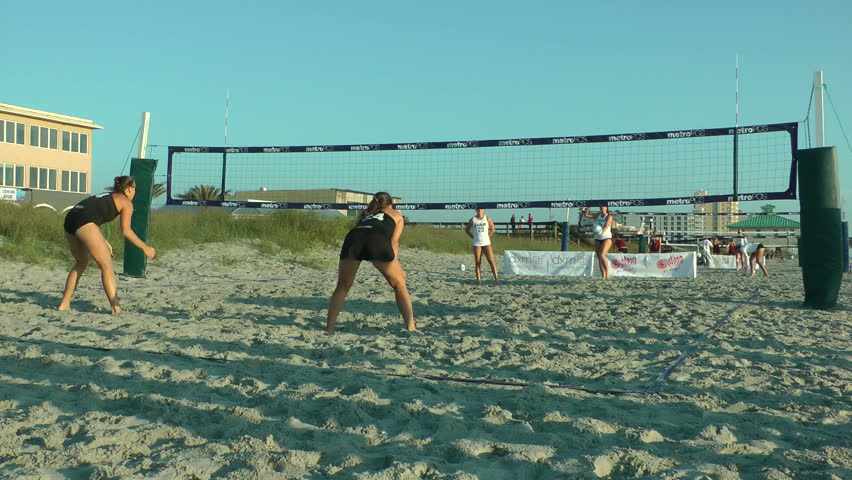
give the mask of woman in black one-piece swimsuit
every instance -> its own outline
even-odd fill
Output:
[[[113,313],[120,313],[121,309],[118,299],[112,259],[112,248],[101,232],[99,227],[121,215],[121,230],[128,241],[142,250],[148,258],[154,258],[156,252],[139,239],[130,227],[130,222],[133,210],[132,200],[135,195],[136,187],[134,179],[128,176],[115,177],[112,192],[86,198],[70,210],[66,215],[63,227],[75,262],[67,277],[63,297],[57,310],[70,310],[71,299],[80,279],[88,264],[91,255],[101,270],[102,283]]]
[[[397,257],[399,241],[404,225],[402,216],[393,208],[391,195],[384,192],[378,192],[360,217],[357,225],[347,234],[341,249],[337,285],[329,303],[326,331],[330,334],[334,333],[336,321],[348,293],[354,282],[361,261],[370,261],[382,274],[394,290],[396,302],[408,331],[416,331],[410,296],[406,284],[406,277]]]

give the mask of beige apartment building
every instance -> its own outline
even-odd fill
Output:
[[[37,204],[48,204],[60,211],[91,194],[92,168],[92,131],[103,128],[90,120],[0,103],[0,198],[11,200],[22,200]]]

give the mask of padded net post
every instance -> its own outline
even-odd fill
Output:
[[[836,152],[835,147],[824,147],[803,150],[799,150],[798,161],[799,192],[801,217],[801,235],[799,243],[800,264],[802,268],[805,296],[804,305],[812,308],[827,309],[836,305],[843,274],[843,252],[838,238],[842,238],[841,227],[841,209]]]
[[[154,175],[157,165],[157,160],[151,159],[133,158],[131,161],[130,176],[134,177],[136,185],[136,193],[133,200],[134,211],[131,220],[131,227],[134,232],[143,242],[147,242],[148,237]],[[145,277],[147,258],[141,250],[125,239],[124,270],[125,275],[136,277]]]

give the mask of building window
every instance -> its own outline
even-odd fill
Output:
[[[34,189],[49,190],[56,190],[56,170],[46,168],[30,167],[29,173],[30,171],[29,187]],[[21,174],[23,168],[21,166]]]
[[[63,170],[61,173],[61,190],[64,191],[79,193],[87,193],[87,172],[76,172]]]
[[[56,129],[52,129],[45,127],[41,127],[33,125],[30,129],[30,146],[35,146],[35,147],[56,149],[56,136],[58,131]]]
[[[9,121],[0,121],[0,142],[13,143],[24,145],[25,137],[25,124]]]
[[[75,132],[62,131],[62,150],[67,151],[84,154],[88,153],[88,135]]]

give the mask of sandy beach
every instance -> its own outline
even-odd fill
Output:
[[[844,283],[837,310],[802,310],[802,274],[795,261],[769,261],[770,278],[747,278],[730,271],[701,269],[694,280],[567,278],[505,276],[496,287],[485,267],[483,286],[476,286],[470,256],[401,251],[420,333],[405,333],[391,290],[369,263],[362,266],[333,336],[324,335],[325,313],[336,276],[335,268],[310,268],[290,255],[264,256],[247,244],[213,244],[163,255],[149,264],[147,279],[118,277],[124,313],[111,317],[94,264],[85,274],[70,312],[55,312],[67,270],[5,261],[0,291],[0,477],[20,479],[267,479],[330,478],[369,480],[639,478],[666,479],[852,479],[852,352],[852,287]],[[320,264],[334,265],[337,251],[320,252]]]

